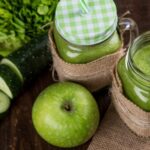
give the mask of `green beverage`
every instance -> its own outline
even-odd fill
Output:
[[[117,51],[121,46],[121,41],[118,33],[116,30],[110,38],[99,44],[92,45],[86,46],[81,46],[72,44],[67,41],[61,37],[61,36],[55,29],[54,31],[55,39],[58,51],[61,58],[67,62],[76,64],[79,63],[86,63],[94,60],[99,58],[113,53]]]
[[[139,50],[134,56],[133,58],[134,62],[139,70],[144,73],[148,75],[150,75],[150,45],[146,45],[148,46],[145,46],[140,49]]]
[[[131,47],[129,48],[128,53],[125,57],[122,58],[118,64],[118,68],[117,66],[119,76],[122,82],[122,84],[125,96],[132,101],[137,105],[144,110],[149,112],[150,110],[150,32],[147,32],[136,39]]]
[[[117,29],[118,25],[118,19],[116,6],[113,0],[102,1],[92,0],[93,1],[85,0],[64,0],[59,2],[56,11],[55,15],[54,34],[55,41],[59,56],[64,60],[69,63],[78,64],[87,63],[107,55],[114,53],[121,48],[122,44],[119,33]]]

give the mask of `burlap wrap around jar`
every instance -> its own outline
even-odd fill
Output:
[[[116,5],[113,0],[110,0],[106,2],[102,1],[93,0],[93,1],[80,0],[76,1],[72,0],[69,1],[65,0],[59,2],[56,10],[53,29],[49,31],[49,39],[50,45],[53,61],[53,72],[56,71],[58,76],[58,81],[72,81],[80,84],[84,86],[93,92],[111,84],[112,79],[111,77],[111,73],[114,67],[115,63],[119,58],[122,50],[123,44],[122,34],[121,28],[128,28],[125,23],[123,19],[122,20],[118,18]],[[122,25],[118,24],[122,23]]]
[[[123,17],[129,12],[125,13],[124,13],[122,17],[120,17],[119,24],[119,30],[120,36],[122,43],[120,48],[115,52],[111,54],[106,55],[90,62],[82,64],[75,64],[69,63],[65,61],[59,56],[55,43],[53,33],[53,29],[50,29],[48,34],[49,36],[49,43],[53,61],[53,72],[57,71],[56,72],[58,76],[58,80],[61,81],[72,81],[81,84],[90,90],[91,92],[99,90],[107,86],[111,85],[112,81],[112,73],[117,61],[121,58],[123,54],[125,49],[124,46],[124,41],[123,36],[126,31],[130,32],[129,40],[130,38],[129,43],[134,38],[132,33],[137,27],[136,23],[130,18]]]
[[[117,111],[120,116],[120,117],[123,121],[136,135],[144,137],[150,137],[150,112],[147,112],[143,110],[136,105],[130,100],[124,96],[123,91],[121,80],[119,78],[117,71],[117,66],[114,70],[112,79],[113,77],[111,93],[113,103]]]
[[[120,58],[123,48],[121,47],[118,51],[114,53],[95,60],[85,64],[72,64],[64,61],[59,55],[57,51],[53,37],[53,33],[51,29],[49,32],[49,38],[50,46],[53,62],[53,68],[57,73],[60,82],[61,81],[73,81],[81,84],[88,88],[91,91],[95,91],[104,87],[111,84],[112,79],[111,77],[111,73],[114,67],[116,61]]]

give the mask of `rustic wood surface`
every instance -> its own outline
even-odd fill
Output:
[[[10,110],[7,115],[4,119],[0,121],[0,150],[61,150],[60,148],[54,147],[48,144],[38,136],[32,124],[31,115],[32,106],[34,101],[38,95],[44,88],[53,83],[51,75],[51,70],[47,69],[36,79],[31,84],[27,85],[17,98],[14,100]],[[150,29],[150,1],[148,0],[115,0],[116,4],[118,8],[118,12],[119,16],[128,10],[131,12],[131,16],[138,24],[140,32],[141,33]],[[103,109],[101,108],[101,114],[105,114],[104,113],[109,103],[109,97],[107,93],[107,89],[104,89],[104,90],[93,94],[100,103],[101,103],[100,106],[104,108]],[[89,144],[90,144],[90,140],[87,143],[79,147],[71,149],[69,150],[86,150]],[[106,101],[101,101],[104,99]]]

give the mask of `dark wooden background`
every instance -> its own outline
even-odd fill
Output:
[[[31,84],[25,87],[23,91],[21,93],[14,101],[9,112],[6,117],[2,120],[0,122],[0,150],[61,150],[60,148],[54,147],[48,144],[38,136],[33,127],[31,117],[31,112],[33,103],[37,96],[44,88],[52,83],[53,83],[51,76],[51,70],[47,69]],[[150,1],[148,0],[115,0],[115,2],[118,8],[118,14],[119,16],[128,10],[131,12],[131,16],[138,24],[140,32],[141,33],[145,31],[150,30]],[[107,94],[107,88],[106,90],[100,91],[99,92],[94,94],[95,95],[97,100],[101,102],[101,97],[104,97],[105,108],[101,109],[103,115],[109,101]],[[86,150],[89,144],[90,144],[90,140],[87,143],[79,147],[71,149],[72,150]]]

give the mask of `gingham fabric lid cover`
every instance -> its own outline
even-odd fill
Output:
[[[112,33],[116,30],[117,24],[118,19],[117,14],[116,6],[113,0],[61,0],[60,1],[57,6],[56,10],[55,19],[55,23],[57,30],[62,37],[66,40],[74,44],[81,45],[91,45],[99,43],[105,40],[112,35]],[[86,3],[87,13],[84,7],[84,2],[86,1]]]

